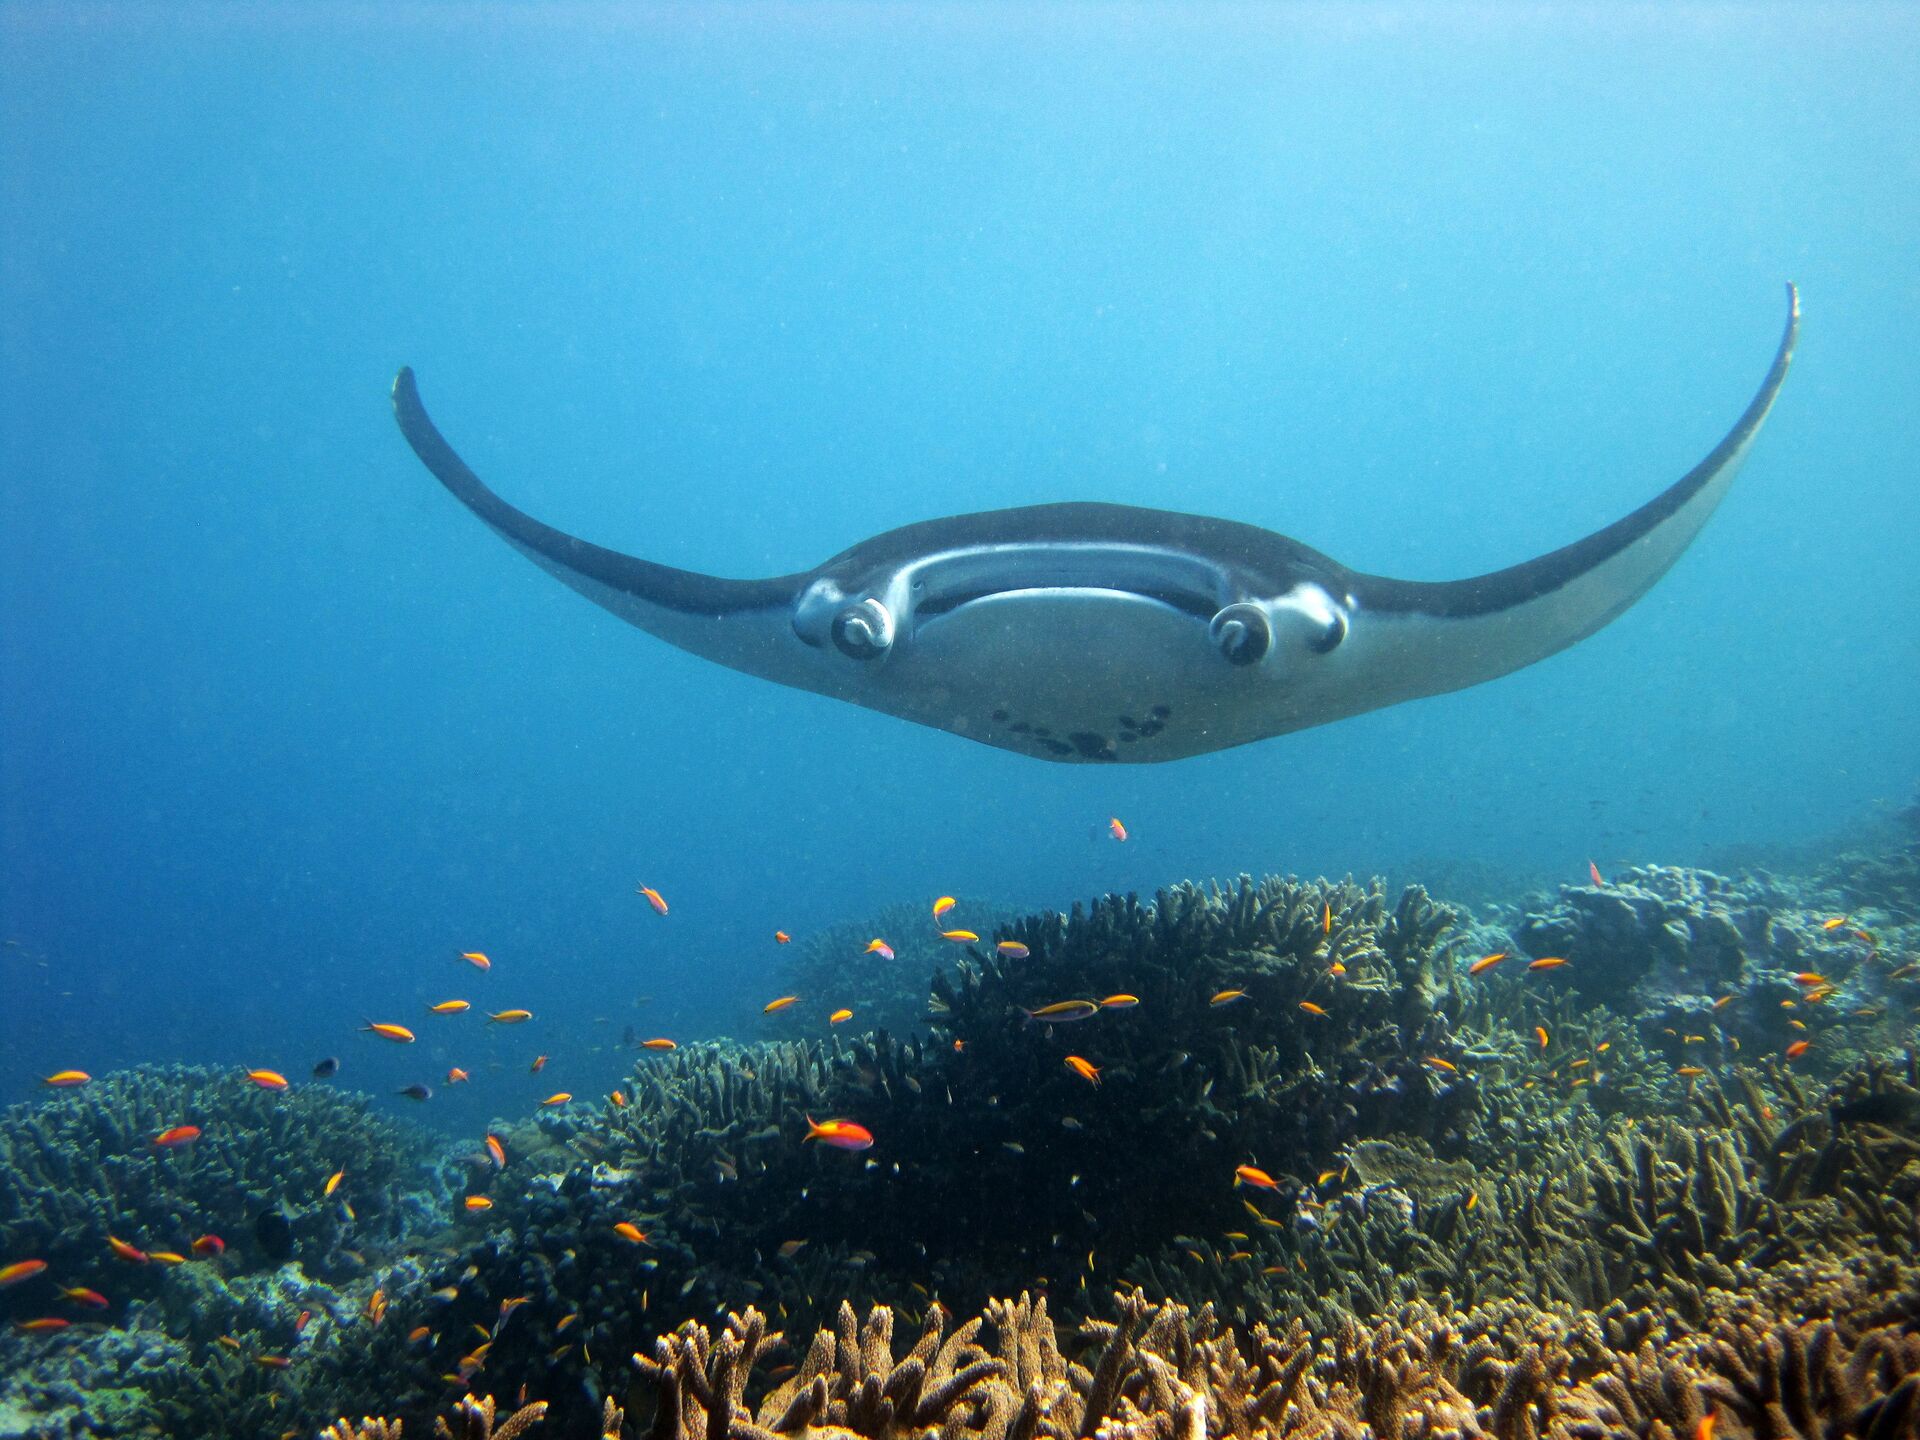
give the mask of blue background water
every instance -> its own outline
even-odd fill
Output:
[[[1915,443],[1920,24],[1912,7],[1290,7],[1283,9],[325,6],[196,9],[13,5],[0,11],[0,437],[1,933],[0,1097],[57,1067],[174,1058],[288,1068],[334,1052],[375,1091],[467,1064],[477,1083],[435,1106],[452,1123],[614,1083],[617,1031],[753,1033],[776,953],[769,938],[953,890],[1042,903],[1235,871],[1370,872],[1464,857],[1577,880],[1586,860],[1687,859],[1718,843],[1807,837],[1909,789],[1920,678]],[[393,430],[386,387],[405,361],[455,444],[509,497],[558,527],[671,564],[740,575],[794,571],[884,527],[963,510],[1081,497],[1195,510],[1270,526],[1375,572],[1451,579],[1571,541],[1640,503],[1703,455],[1746,404],[1779,334],[1786,278],[1803,285],[1808,320],[1798,367],[1742,481],[1692,554],[1628,617],[1568,654],[1493,685],[1158,769],[1050,767],[710,667],[622,626],[514,556],[439,489]],[[522,1031],[424,1019],[421,1003],[453,995],[540,1012]],[[412,1022],[428,1041],[406,1051],[352,1033],[363,1016]],[[631,893],[644,880],[672,901],[662,920]],[[451,958],[477,946],[497,962],[480,977]]]

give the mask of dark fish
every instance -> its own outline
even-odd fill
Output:
[[[312,1075],[318,1079],[330,1079],[338,1073],[341,1063],[337,1057],[327,1057],[316,1063],[312,1068]]]
[[[395,1092],[422,1103],[432,1098],[433,1090],[429,1085],[422,1083],[414,1083]]]
[[[261,1211],[254,1224],[254,1237],[262,1252],[268,1259],[276,1263],[284,1263],[292,1258],[294,1253],[294,1236],[292,1226],[284,1211],[277,1206]]]

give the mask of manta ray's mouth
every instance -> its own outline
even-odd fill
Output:
[[[1141,601],[1155,603],[1205,622],[1211,619],[1218,607],[1212,596],[1171,588],[1152,590],[1098,586],[1067,586],[1048,584],[1010,584],[946,592],[917,601],[915,608],[916,618],[923,621],[933,620],[973,603],[996,599],[1026,598],[1040,601],[1050,597],[1082,599],[1106,597],[1118,602]]]

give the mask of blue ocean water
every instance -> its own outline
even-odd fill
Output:
[[[342,1055],[346,1082],[381,1092],[464,1064],[477,1080],[429,1109],[451,1125],[615,1082],[619,1032],[752,1035],[776,972],[773,940],[947,891],[1039,905],[1237,871],[1419,875],[1424,862],[1481,862],[1543,877],[1815,836],[1911,794],[1920,678],[1915,441],[1920,14],[1907,6],[645,7],[463,5],[135,6],[13,4],[0,11],[0,936],[0,1099],[25,1096],[48,1071],[166,1059],[287,1069]],[[1676,571],[1624,619],[1568,653],[1494,684],[1168,767],[1052,767],[714,668],[619,624],[506,550],[425,474],[393,428],[386,388],[404,362],[467,459],[512,501],[573,534],[677,566],[745,576],[800,570],[878,530],[947,513],[1090,498],[1232,517],[1292,535],[1362,570],[1440,580],[1501,567],[1580,537],[1654,495],[1719,440],[1765,371],[1793,279],[1807,311],[1797,368],[1732,497]],[[425,1001],[534,1009],[528,1028],[424,1021]],[[354,1033],[366,1017],[415,1024],[424,1042],[402,1050]]]

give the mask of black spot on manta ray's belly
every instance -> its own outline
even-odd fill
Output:
[[[1062,758],[1073,755],[1088,761],[1112,761],[1118,759],[1118,744],[1134,744],[1162,733],[1172,715],[1171,707],[1156,703],[1145,713],[1150,717],[1143,721],[1129,715],[1117,716],[1118,738],[1093,730],[1072,731],[1064,741],[1056,738],[1049,727],[1034,725],[1026,719],[1015,719],[1012,711],[1004,706],[991,711],[991,718],[996,724],[1005,725],[1008,735],[1021,737],[1024,748]]]

